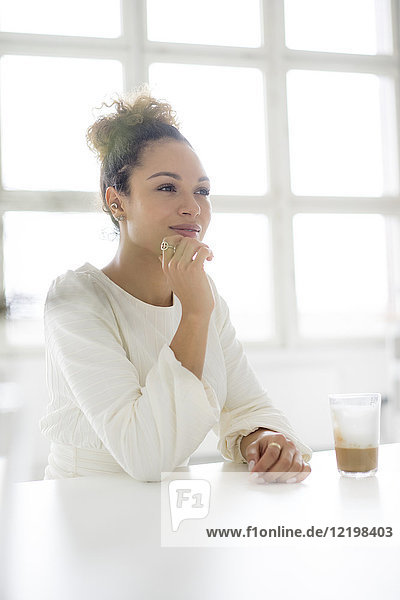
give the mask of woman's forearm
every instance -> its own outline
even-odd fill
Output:
[[[170,347],[173,351],[177,360],[179,360],[183,366],[189,370],[201,380],[204,365],[208,335],[210,316],[202,316],[187,314],[183,314],[179,325],[175,335],[171,342]]]

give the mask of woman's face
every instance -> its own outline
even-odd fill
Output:
[[[128,240],[152,252],[158,256],[161,254],[160,245],[164,237],[178,234],[192,237],[202,241],[211,219],[210,182],[200,161],[193,149],[184,142],[173,140],[165,140],[148,144],[141,157],[142,166],[136,167],[131,175],[129,201],[123,203]],[[195,225],[200,229],[198,233],[192,233],[171,229],[171,227]]]

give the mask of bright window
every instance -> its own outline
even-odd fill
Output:
[[[93,110],[111,92],[122,91],[122,64],[114,60],[105,60],[27,56],[4,56],[1,60],[1,134],[3,187],[8,190],[93,190],[97,189],[98,175],[97,165],[86,145],[85,134],[87,128],[95,118]]]
[[[384,216],[377,215],[330,214],[301,214],[294,217],[294,247],[296,287],[300,326],[300,333],[305,337],[365,337],[384,334],[388,299],[388,284],[387,259]]]
[[[292,190],[297,195],[332,196],[382,196],[384,191],[384,161],[385,153],[383,144],[381,119],[382,109],[380,94],[380,79],[376,75],[366,74],[292,70],[287,75],[289,132]],[[391,153],[392,148],[386,148],[387,155]]]
[[[389,23],[390,1],[384,0],[285,0],[285,21],[286,43],[289,48],[302,50],[373,55],[392,51],[392,47]]]
[[[147,17],[148,39],[154,41],[194,44],[210,44],[228,46],[257,47],[261,45],[260,0],[212,0],[158,0],[147,0]]]
[[[214,214],[203,241],[211,247],[215,258],[207,263],[206,270],[213,278],[222,296],[227,300],[232,321],[241,340],[258,341],[272,337],[274,332],[273,319],[272,273],[269,221],[264,215],[246,214]]]
[[[5,283],[7,294],[7,301],[10,305],[10,319],[41,319],[43,315],[43,307],[46,294],[52,280],[69,269],[76,269],[87,261],[102,269],[111,260],[119,245],[112,235],[113,226],[109,217],[103,214],[79,213],[47,212],[25,212],[11,211],[4,214]]]
[[[265,103],[262,73],[257,69],[230,67],[223,67],[160,63],[151,64],[149,81],[156,95],[167,98],[178,113],[182,126],[182,132],[188,139],[198,153],[213,184],[212,190],[213,194],[232,195],[261,195],[265,193],[267,185],[265,136]]]
[[[118,37],[121,33],[121,23],[120,0],[2,0],[0,15],[0,30],[10,32],[59,35],[70,36],[88,36],[110,38]]]

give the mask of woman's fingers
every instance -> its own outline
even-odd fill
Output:
[[[258,472],[260,482],[271,483],[298,482],[302,481],[308,476],[311,471],[310,466],[303,461],[301,454],[292,441],[287,439],[283,434],[270,435],[269,433],[262,441],[265,445],[260,458],[252,472]]]
[[[280,458],[283,449],[287,446],[289,442],[285,436],[279,433],[273,434],[266,432],[257,440],[251,443],[262,443],[260,454],[260,458],[253,471],[263,472],[270,471],[271,469]],[[293,448],[295,452],[295,447],[293,443]]]
[[[213,256],[211,249],[207,246],[197,244],[189,243],[183,246],[184,242],[181,242],[180,247],[182,244],[182,252],[179,254],[174,256],[172,260],[174,264],[176,264],[177,268],[186,268],[192,265],[197,260],[196,265],[200,262],[204,262],[205,258],[209,256]]]
[[[281,450],[278,459],[271,468],[267,469],[269,470],[263,474],[265,481],[270,482],[283,482],[286,478],[290,479],[290,477],[294,475],[289,472],[292,470],[297,448],[293,447],[293,448],[287,444]],[[296,461],[295,466],[297,466],[297,471],[301,470],[301,463],[298,465]]]
[[[303,463],[302,471],[296,477],[296,481],[292,483],[298,483],[302,481],[308,477],[311,472],[311,468],[309,464],[307,463]]]
[[[309,464],[302,461],[302,466],[299,472],[288,472],[283,480],[283,478],[274,479],[269,472],[265,473],[259,473],[259,483],[299,483],[305,479],[311,472],[311,468]]]
[[[200,248],[199,248],[196,255],[193,260],[194,265],[195,264],[200,264],[203,268],[204,266],[204,261],[207,260],[212,259],[213,257],[212,251],[207,247],[202,247]]]
[[[281,466],[285,466],[282,464],[280,465],[281,460],[277,462],[271,470],[274,473],[276,469],[278,476],[273,480],[276,482],[285,482],[290,479],[297,476],[302,470],[303,464],[303,460],[300,452],[296,450],[292,457],[292,461],[288,469],[281,469]]]
[[[196,260],[200,249],[203,250],[200,256],[203,262],[206,258],[210,260],[213,258],[213,254],[209,246],[195,239],[180,235],[176,235],[174,236],[168,236],[162,240],[165,241],[176,248],[174,253],[173,248],[169,248],[163,252],[168,252],[168,263],[178,267],[186,267],[192,263],[194,258]]]
[[[160,245],[161,258],[162,257],[161,261],[163,268],[168,264],[176,252],[178,248],[180,240],[184,236],[178,235],[168,236],[163,239]],[[165,249],[161,247],[165,244],[163,243],[167,243],[169,247]],[[175,246],[175,251],[173,250]]]

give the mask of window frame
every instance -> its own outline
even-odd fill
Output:
[[[260,0],[260,7],[264,44],[258,48],[250,48],[147,41],[146,0],[121,0],[122,35],[118,38],[101,38],[32,34],[0,33],[0,57],[5,54],[41,56],[117,59],[121,61],[124,75],[123,87],[127,91],[148,80],[149,65],[154,62],[208,65],[254,67],[262,71],[265,97],[265,112],[267,127],[265,132],[267,169],[269,188],[263,196],[212,196],[213,211],[224,213],[240,212],[265,214],[270,221],[275,325],[276,334],[274,338],[260,342],[246,342],[246,346],[255,350],[270,348],[284,349],[349,346],[382,345],[383,337],[322,339],[303,338],[299,335],[294,274],[293,233],[292,225],[294,215],[301,213],[376,213],[392,218],[400,232],[400,193],[381,197],[317,197],[295,196],[290,189],[290,172],[286,80],[287,70],[294,69],[370,73],[389,76],[394,81],[397,128],[397,152],[400,156],[400,6],[397,0],[390,0],[392,22],[393,55],[360,55],[298,50],[285,47],[284,2],[279,0]],[[5,297],[3,258],[3,215],[7,210],[93,212],[93,192],[57,191],[10,191],[1,188],[1,150],[0,146],[0,299]],[[399,260],[396,254],[400,250],[391,234],[388,238],[389,248],[389,312],[399,312],[399,301],[393,288],[399,278],[392,273]],[[6,350],[12,348],[7,338],[5,320],[1,319],[0,346]]]

